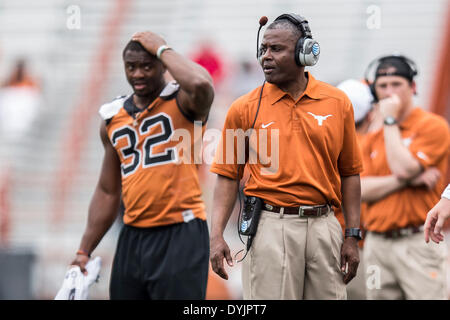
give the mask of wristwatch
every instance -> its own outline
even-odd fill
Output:
[[[349,237],[353,237],[357,239],[358,240],[362,240],[362,233],[360,229],[358,228],[348,228],[346,229],[345,230],[345,238]]]
[[[384,120],[384,124],[387,125],[393,125],[397,124],[397,120],[393,117],[391,116],[387,116]]]

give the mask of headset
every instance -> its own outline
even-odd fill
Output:
[[[298,66],[311,66],[315,65],[318,61],[320,54],[320,46],[318,42],[313,39],[310,27],[307,20],[303,17],[299,15],[291,13],[292,14],[283,14],[277,17],[274,21],[287,20],[293,24],[302,32],[302,36],[298,40],[296,44],[294,55],[295,60]],[[258,47],[257,55],[258,61],[262,62],[261,61],[261,55]],[[260,19],[260,29],[267,21],[267,17],[265,21],[262,25]],[[259,30],[258,32],[258,42],[259,40]]]
[[[391,54],[393,55],[383,56],[376,59],[371,62],[366,69],[364,76],[365,81],[369,87],[372,95],[374,99],[374,102],[378,102],[378,100],[375,89],[375,83],[377,76],[382,76],[395,75],[404,77],[411,81],[412,81],[414,77],[418,74],[418,70],[416,64],[410,59],[402,55],[396,54]],[[375,75],[373,81],[369,81],[369,74],[375,64],[377,67],[387,59],[397,59],[403,63],[404,65],[408,66],[408,71],[406,74],[403,72],[397,72],[399,71],[389,73],[387,72],[380,74]]]

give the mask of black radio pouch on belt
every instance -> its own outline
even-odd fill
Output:
[[[240,234],[246,236],[251,236],[253,237],[256,233],[263,205],[263,200],[259,198],[251,196],[253,197],[244,197],[244,208],[241,220],[239,226],[240,226],[239,231]]]

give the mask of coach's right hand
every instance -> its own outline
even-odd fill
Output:
[[[226,259],[228,265],[231,267],[233,266],[232,258],[230,253],[230,249],[222,236],[215,236],[210,238],[210,258],[212,266],[213,271],[217,274],[223,279],[228,280],[228,275],[225,270],[223,260]]]
[[[79,266],[81,271],[84,275],[87,275],[86,265],[88,262],[90,258],[85,255],[83,255],[77,254],[75,259],[74,259],[70,265],[73,266]]]

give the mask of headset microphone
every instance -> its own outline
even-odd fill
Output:
[[[263,26],[267,24],[268,20],[269,19],[265,16],[262,16],[259,21],[259,25],[260,25],[258,30],[257,37],[257,53],[256,55],[259,62],[260,55],[259,52],[259,39],[260,31]]]
[[[243,165],[242,164],[238,164],[237,174],[236,178],[240,209],[239,207],[239,211],[238,224],[237,226],[239,238],[243,244],[244,243],[241,237],[241,232],[242,228],[246,229],[250,229],[250,226],[248,226],[249,220],[243,220],[247,218],[242,216],[242,206],[240,186],[240,181],[239,174]],[[267,16],[262,16],[259,21],[259,27],[257,35],[257,53],[256,55],[259,62],[261,65],[261,57],[259,47],[259,37],[260,31],[263,26],[267,24],[268,20]],[[266,82],[265,80],[260,90],[256,113],[252,124],[250,129],[253,130],[256,122],[260,107],[264,86]],[[250,236],[248,233],[248,236],[246,248],[246,252],[243,258],[237,262],[241,262],[246,256],[249,250],[252,243],[254,234]],[[245,153],[249,155],[249,138],[247,135],[245,138]],[[257,218],[253,224],[254,233],[256,229],[258,223]],[[244,250],[240,250],[235,256],[236,256]]]

